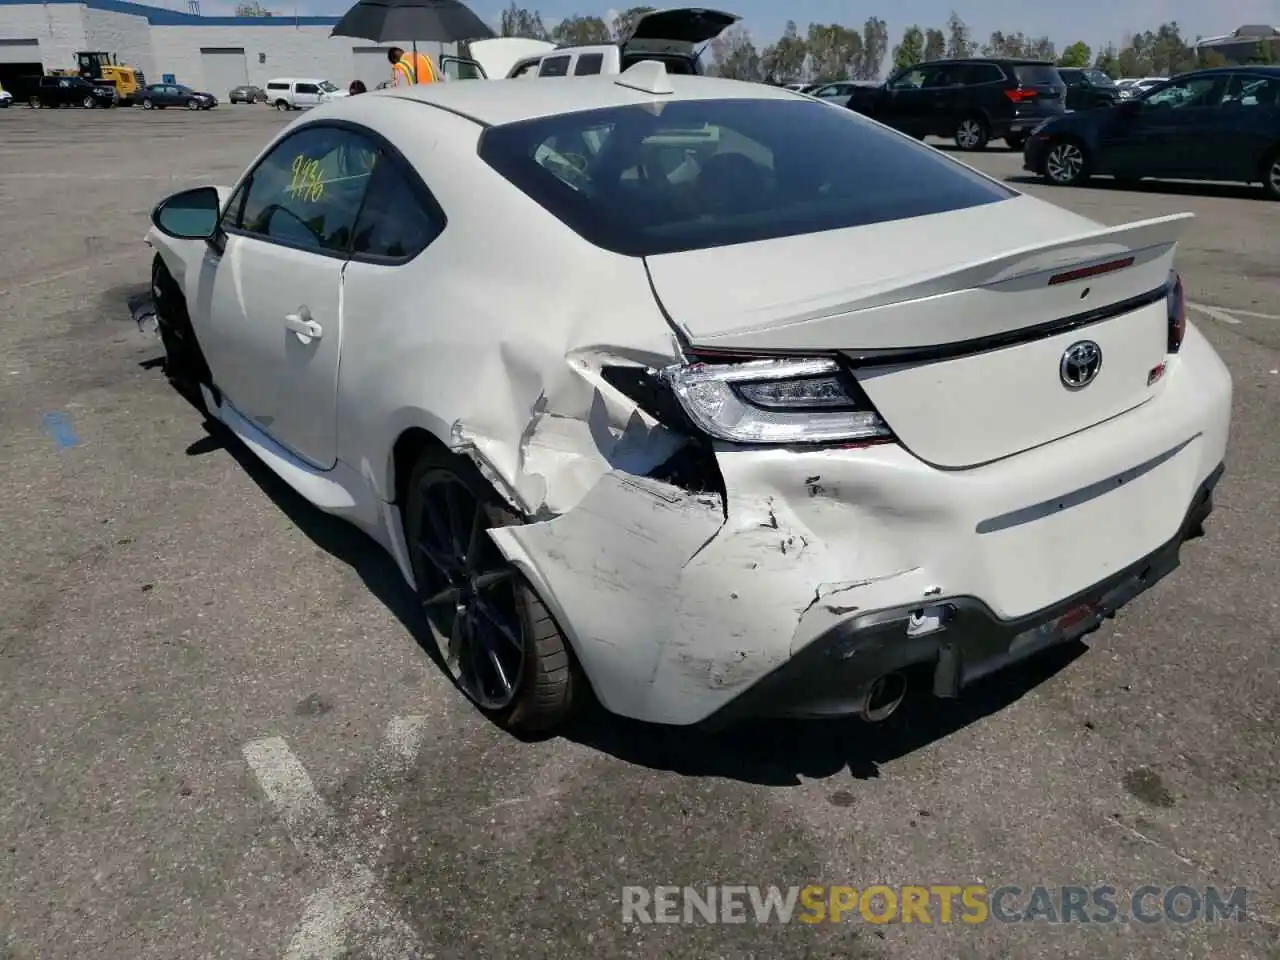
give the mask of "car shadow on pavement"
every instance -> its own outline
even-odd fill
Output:
[[[1212,183],[1208,182],[1144,180],[1135,182],[1118,180],[1100,176],[1091,179],[1081,187],[1089,189],[1142,194],[1197,197],[1201,198],[1258,200],[1263,196],[1260,187],[1243,184]],[[1034,185],[1049,186],[1044,179],[1028,174],[1021,174],[1004,178],[1006,182],[1017,185]]]
[[[435,663],[443,669],[438,650],[425,624],[416,598],[391,556],[369,536],[348,522],[320,511],[298,494],[256,457],[222,423],[206,418],[203,426],[207,434],[187,446],[188,456],[201,456],[217,451],[226,451],[270,499],[314,544],[351,567],[370,591],[398,620]]]
[[[696,777],[714,777],[767,786],[797,786],[804,779],[825,779],[847,772],[856,779],[877,779],[880,766],[944,738],[1016,701],[1088,650],[1082,642],[1060,646],[971,685],[958,700],[940,700],[911,689],[901,707],[885,721],[872,725],[856,719],[820,720],[752,720],[716,733],[638,722],[608,713],[591,698],[557,734],[629,764]],[[313,543],[351,567],[371,592],[395,616],[441,670],[445,669],[413,595],[392,558],[372,539],[346,521],[321,512],[281,480],[221,424],[205,418],[206,435],[187,446],[189,457],[225,450],[273,502]]]
[[[879,778],[881,766],[940,740],[989,715],[1006,708],[1089,650],[1085,643],[1077,641],[1051,649],[1034,658],[973,683],[958,700],[937,700],[922,684],[913,688],[897,711],[886,720],[872,725],[855,718],[824,720],[754,720],[716,733],[642,723],[618,717],[593,704],[572,720],[562,736],[636,765],[698,777],[717,777],[766,786],[799,786],[801,779],[826,779],[846,772],[860,780]]]

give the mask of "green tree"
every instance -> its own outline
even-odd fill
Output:
[[[749,32],[743,27],[735,25],[724,32],[712,42],[711,49],[714,72],[720,77],[749,81],[758,81],[762,79],[760,55],[752,40]]]
[[[1119,79],[1122,75],[1118,61],[1118,55],[1114,44],[1109,44],[1099,52],[1093,62],[1093,67],[1105,73],[1113,79]]]
[[[1199,52],[1198,61],[1198,65],[1203,68],[1217,68],[1229,66],[1231,65],[1230,61],[1218,51],[1211,48],[1205,48]]]
[[[1248,57],[1248,62],[1256,64],[1269,65],[1275,62],[1275,50],[1270,40],[1264,39],[1257,42],[1254,52]]]
[[[502,37],[518,37],[537,40],[548,41],[550,37],[539,12],[516,6],[516,2],[511,2],[507,9],[502,12],[499,32]]]
[[[615,17],[610,25],[611,34],[614,41],[619,42],[628,38],[634,29],[637,21],[645,15],[656,10],[651,6],[635,6],[622,11]]]
[[[574,45],[605,44],[611,42],[611,33],[609,27],[600,17],[572,15],[563,20],[551,30],[551,40],[559,44]]]
[[[1058,60],[1058,66],[1073,68],[1084,68],[1090,66],[1092,59],[1092,52],[1089,46],[1082,41],[1076,41],[1065,48]]]
[[[783,83],[796,81],[802,77],[808,52],[805,40],[799,37],[796,22],[787,20],[783,34],[778,41],[764,49],[761,54],[761,66],[766,76]]]
[[[1045,35],[1032,40],[1028,40],[1024,48],[1026,56],[1034,60],[1053,62],[1057,56],[1054,43]]]
[[[856,72],[861,61],[863,52],[863,41],[858,31],[838,24],[809,24],[806,41],[809,57],[809,69],[812,82],[828,82],[847,79]]]
[[[924,33],[923,61],[941,60],[946,54],[946,38],[941,30],[934,28],[927,28]]]
[[[250,2],[243,2],[238,4],[235,9],[235,16],[240,17],[273,17],[272,12],[266,9],[261,3],[256,0],[250,0]]]
[[[861,54],[856,60],[856,65],[852,72],[854,79],[874,80],[879,78],[889,46],[889,38],[886,24],[881,18],[869,17],[865,22],[861,35],[862,47]]]
[[[918,25],[911,25],[905,29],[900,43],[894,47],[892,55],[895,70],[913,66],[922,62],[924,54],[924,33]]]
[[[950,59],[963,59],[973,55],[974,48],[969,27],[953,9],[946,24],[947,36],[946,51],[945,56]]]

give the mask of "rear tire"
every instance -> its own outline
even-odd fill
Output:
[[[974,115],[962,119],[955,129],[954,140],[958,149],[968,152],[982,151],[990,140],[990,133],[986,121],[980,116]]]
[[[277,110],[282,112],[286,111],[290,109],[289,105],[284,99],[280,99],[275,102],[275,106]]]
[[[1267,199],[1274,201],[1280,201],[1280,146],[1276,146],[1267,156],[1263,163],[1262,176],[1262,183],[1264,195]]]
[[[1060,186],[1074,186],[1085,182],[1090,176],[1089,159],[1084,147],[1078,141],[1064,139],[1053,142],[1045,156],[1043,175],[1050,183]]]
[[[534,589],[504,557],[484,530],[522,522],[470,462],[443,449],[428,448],[420,455],[409,476],[404,492],[404,531],[424,616],[445,668],[464,695],[495,723],[512,732],[535,733],[552,729],[570,714],[581,679],[570,646]]]
[[[82,102],[83,109],[94,109],[97,104],[95,100],[92,96],[86,96]]]
[[[185,297],[160,256],[153,259],[152,278],[152,294],[155,307],[157,324],[165,352],[164,371],[170,383],[202,412],[207,413],[200,385],[213,387],[211,373],[192,327]]]
[[[155,106],[153,102],[150,98],[142,100],[142,108],[145,110],[152,110]]]
[[[28,103],[28,109],[38,109],[41,107],[41,103],[38,97],[33,96],[29,98]]]

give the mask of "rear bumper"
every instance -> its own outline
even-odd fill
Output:
[[[934,696],[956,698],[967,684],[1047,649],[1093,632],[1123,606],[1179,567],[1182,544],[1203,534],[1203,524],[1213,510],[1213,491],[1225,469],[1220,464],[1199,488],[1176,535],[1164,545],[1115,574],[1051,606],[1019,618],[1001,619],[982,601],[973,597],[930,598],[925,608],[917,604],[865,613],[832,627],[793,658],[700,724],[705,729],[718,729],[750,716],[843,716],[857,713],[866,703],[875,680],[891,673],[926,667]]]

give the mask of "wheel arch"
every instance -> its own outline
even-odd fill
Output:
[[[1271,164],[1278,158],[1280,158],[1280,139],[1277,139],[1262,151],[1257,164],[1256,173],[1260,182],[1265,184],[1269,173]]]

